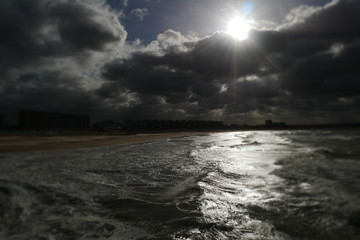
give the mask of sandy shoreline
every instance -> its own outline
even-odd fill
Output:
[[[100,135],[78,136],[43,136],[21,135],[14,135],[0,136],[0,152],[17,152],[32,151],[49,150],[70,149],[94,147],[123,144],[141,143],[181,136],[199,134],[194,132],[176,132],[174,133],[159,133],[147,134],[125,135]]]

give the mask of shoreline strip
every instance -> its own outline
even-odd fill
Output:
[[[101,135],[79,136],[42,136],[18,135],[0,136],[0,153],[23,152],[51,150],[60,150],[84,148],[107,146],[123,144],[127,144],[144,143],[176,137],[180,137],[190,135],[203,134],[206,132],[174,132],[172,133],[155,133],[147,134],[125,135]]]

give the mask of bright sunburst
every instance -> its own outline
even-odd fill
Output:
[[[226,32],[227,33],[233,37],[238,40],[243,40],[247,38],[249,33],[250,27],[244,19],[240,17],[234,17],[233,19],[229,21]]]

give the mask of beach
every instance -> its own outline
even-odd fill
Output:
[[[150,133],[127,135],[98,135],[94,134],[86,135],[58,135],[52,136],[29,134],[22,134],[4,135],[0,136],[0,152],[18,152],[31,151],[52,150],[67,149],[88,148],[122,144],[128,144],[150,142],[152,141],[165,139],[187,135],[196,134],[195,132],[174,132],[170,133]]]

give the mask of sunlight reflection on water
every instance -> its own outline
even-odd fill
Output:
[[[27,153],[0,154],[0,210],[6,217],[0,223],[0,239],[14,240],[21,239],[153,239],[295,239],[357,239],[360,214],[359,204],[360,194],[358,173],[360,169],[358,142],[360,134],[355,133],[307,132],[278,132],[253,132],[219,133],[172,139],[151,143],[76,150]]]
[[[273,163],[280,157],[278,142],[284,143],[283,138],[276,139],[271,133],[265,132],[258,134],[256,139],[249,144],[249,139],[253,133],[248,132],[235,134],[231,133],[215,134],[207,138],[206,144],[200,138],[197,145],[203,146],[192,151],[191,155],[201,163],[206,165],[216,163],[216,169],[212,169],[199,183],[199,185],[204,192],[200,198],[201,208],[205,221],[209,223],[216,223],[215,229],[219,229],[232,231],[232,236],[244,236],[244,226],[251,227],[245,231],[251,231],[256,235],[256,230],[254,227],[261,229],[262,222],[250,218],[246,211],[247,205],[256,205],[260,206],[269,201],[279,199],[283,195],[273,190],[283,181],[278,177],[270,174],[273,170],[277,168]],[[259,142],[270,138],[272,139],[271,143],[264,144],[262,149],[257,148],[257,152],[252,145],[259,145]],[[265,223],[263,227],[268,228],[268,224]],[[214,137],[214,141],[210,140]],[[237,220],[241,217],[241,221]]]

